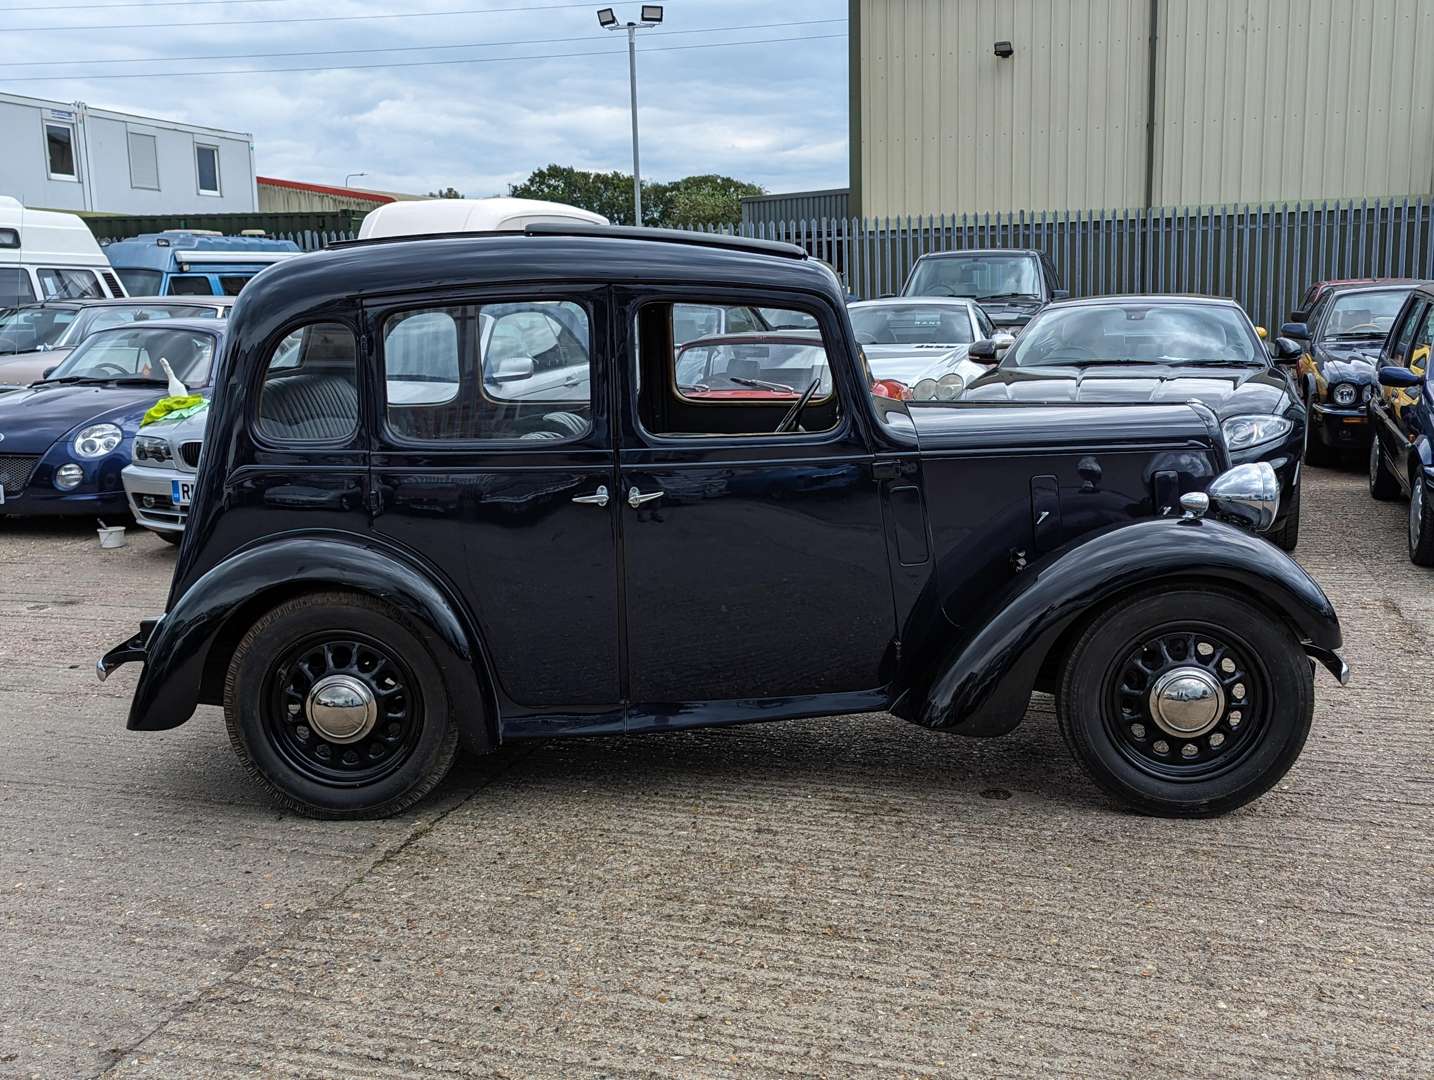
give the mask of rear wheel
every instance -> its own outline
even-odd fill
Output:
[[[1307,434],[1304,455],[1305,463],[1312,466],[1325,467],[1335,464],[1338,456],[1337,452],[1324,443],[1320,436],[1313,429]]]
[[[178,546],[182,539],[182,532],[167,530],[150,530],[152,534],[158,536],[160,539],[173,546]]]
[[[442,780],[454,761],[459,729],[450,716],[450,698],[441,669],[415,629],[392,608],[367,596],[343,593],[305,595],[278,605],[255,622],[236,647],[226,677],[224,707],[231,742],[246,767],[280,804],[308,816],[331,818],[389,816],[412,806]]]
[[[1100,615],[1084,632],[1065,661],[1057,705],[1062,734],[1095,782],[1123,803],[1143,813],[1176,817],[1215,816],[1246,804],[1273,786],[1295,762],[1307,737],[1313,710],[1312,665],[1290,631],[1263,611],[1231,594],[1195,588],[1136,597]]]
[[[1426,495],[1424,478],[1416,474],[1412,486],[1409,508],[1409,553],[1412,563],[1423,566],[1434,566],[1434,502]]]
[[[1377,432],[1371,442],[1368,467],[1369,490],[1372,497],[1378,500],[1391,500],[1397,497],[1401,490],[1397,478],[1389,469],[1384,459]]]

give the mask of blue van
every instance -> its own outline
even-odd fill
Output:
[[[210,296],[237,295],[249,279],[271,264],[301,253],[301,249],[292,241],[245,235],[235,236],[200,230],[168,230],[158,233],[144,234],[107,245],[103,250],[131,296]]]

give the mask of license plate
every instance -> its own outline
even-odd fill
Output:
[[[173,505],[180,507],[189,505],[192,500],[194,481],[173,480],[172,485],[172,501]]]

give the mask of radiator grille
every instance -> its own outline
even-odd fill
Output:
[[[178,448],[179,458],[188,469],[197,469],[202,446],[201,441],[188,441],[180,444]]]
[[[8,455],[0,454],[0,484],[6,495],[17,495],[25,488],[39,459],[38,455]]]

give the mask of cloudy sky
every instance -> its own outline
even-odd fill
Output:
[[[0,0],[0,20],[8,29],[0,90],[254,133],[259,174],[337,185],[352,171],[368,172],[356,185],[418,193],[449,185],[468,195],[496,194],[551,161],[591,169],[631,169],[625,34],[600,31],[594,13],[601,4],[540,0],[336,0],[319,5],[296,0],[96,0],[62,5],[56,0]],[[733,175],[778,192],[847,184],[846,0],[668,0],[664,25],[639,33],[639,93],[644,177],[663,180],[706,171]],[[639,4],[615,4],[623,19],[636,16]]]

